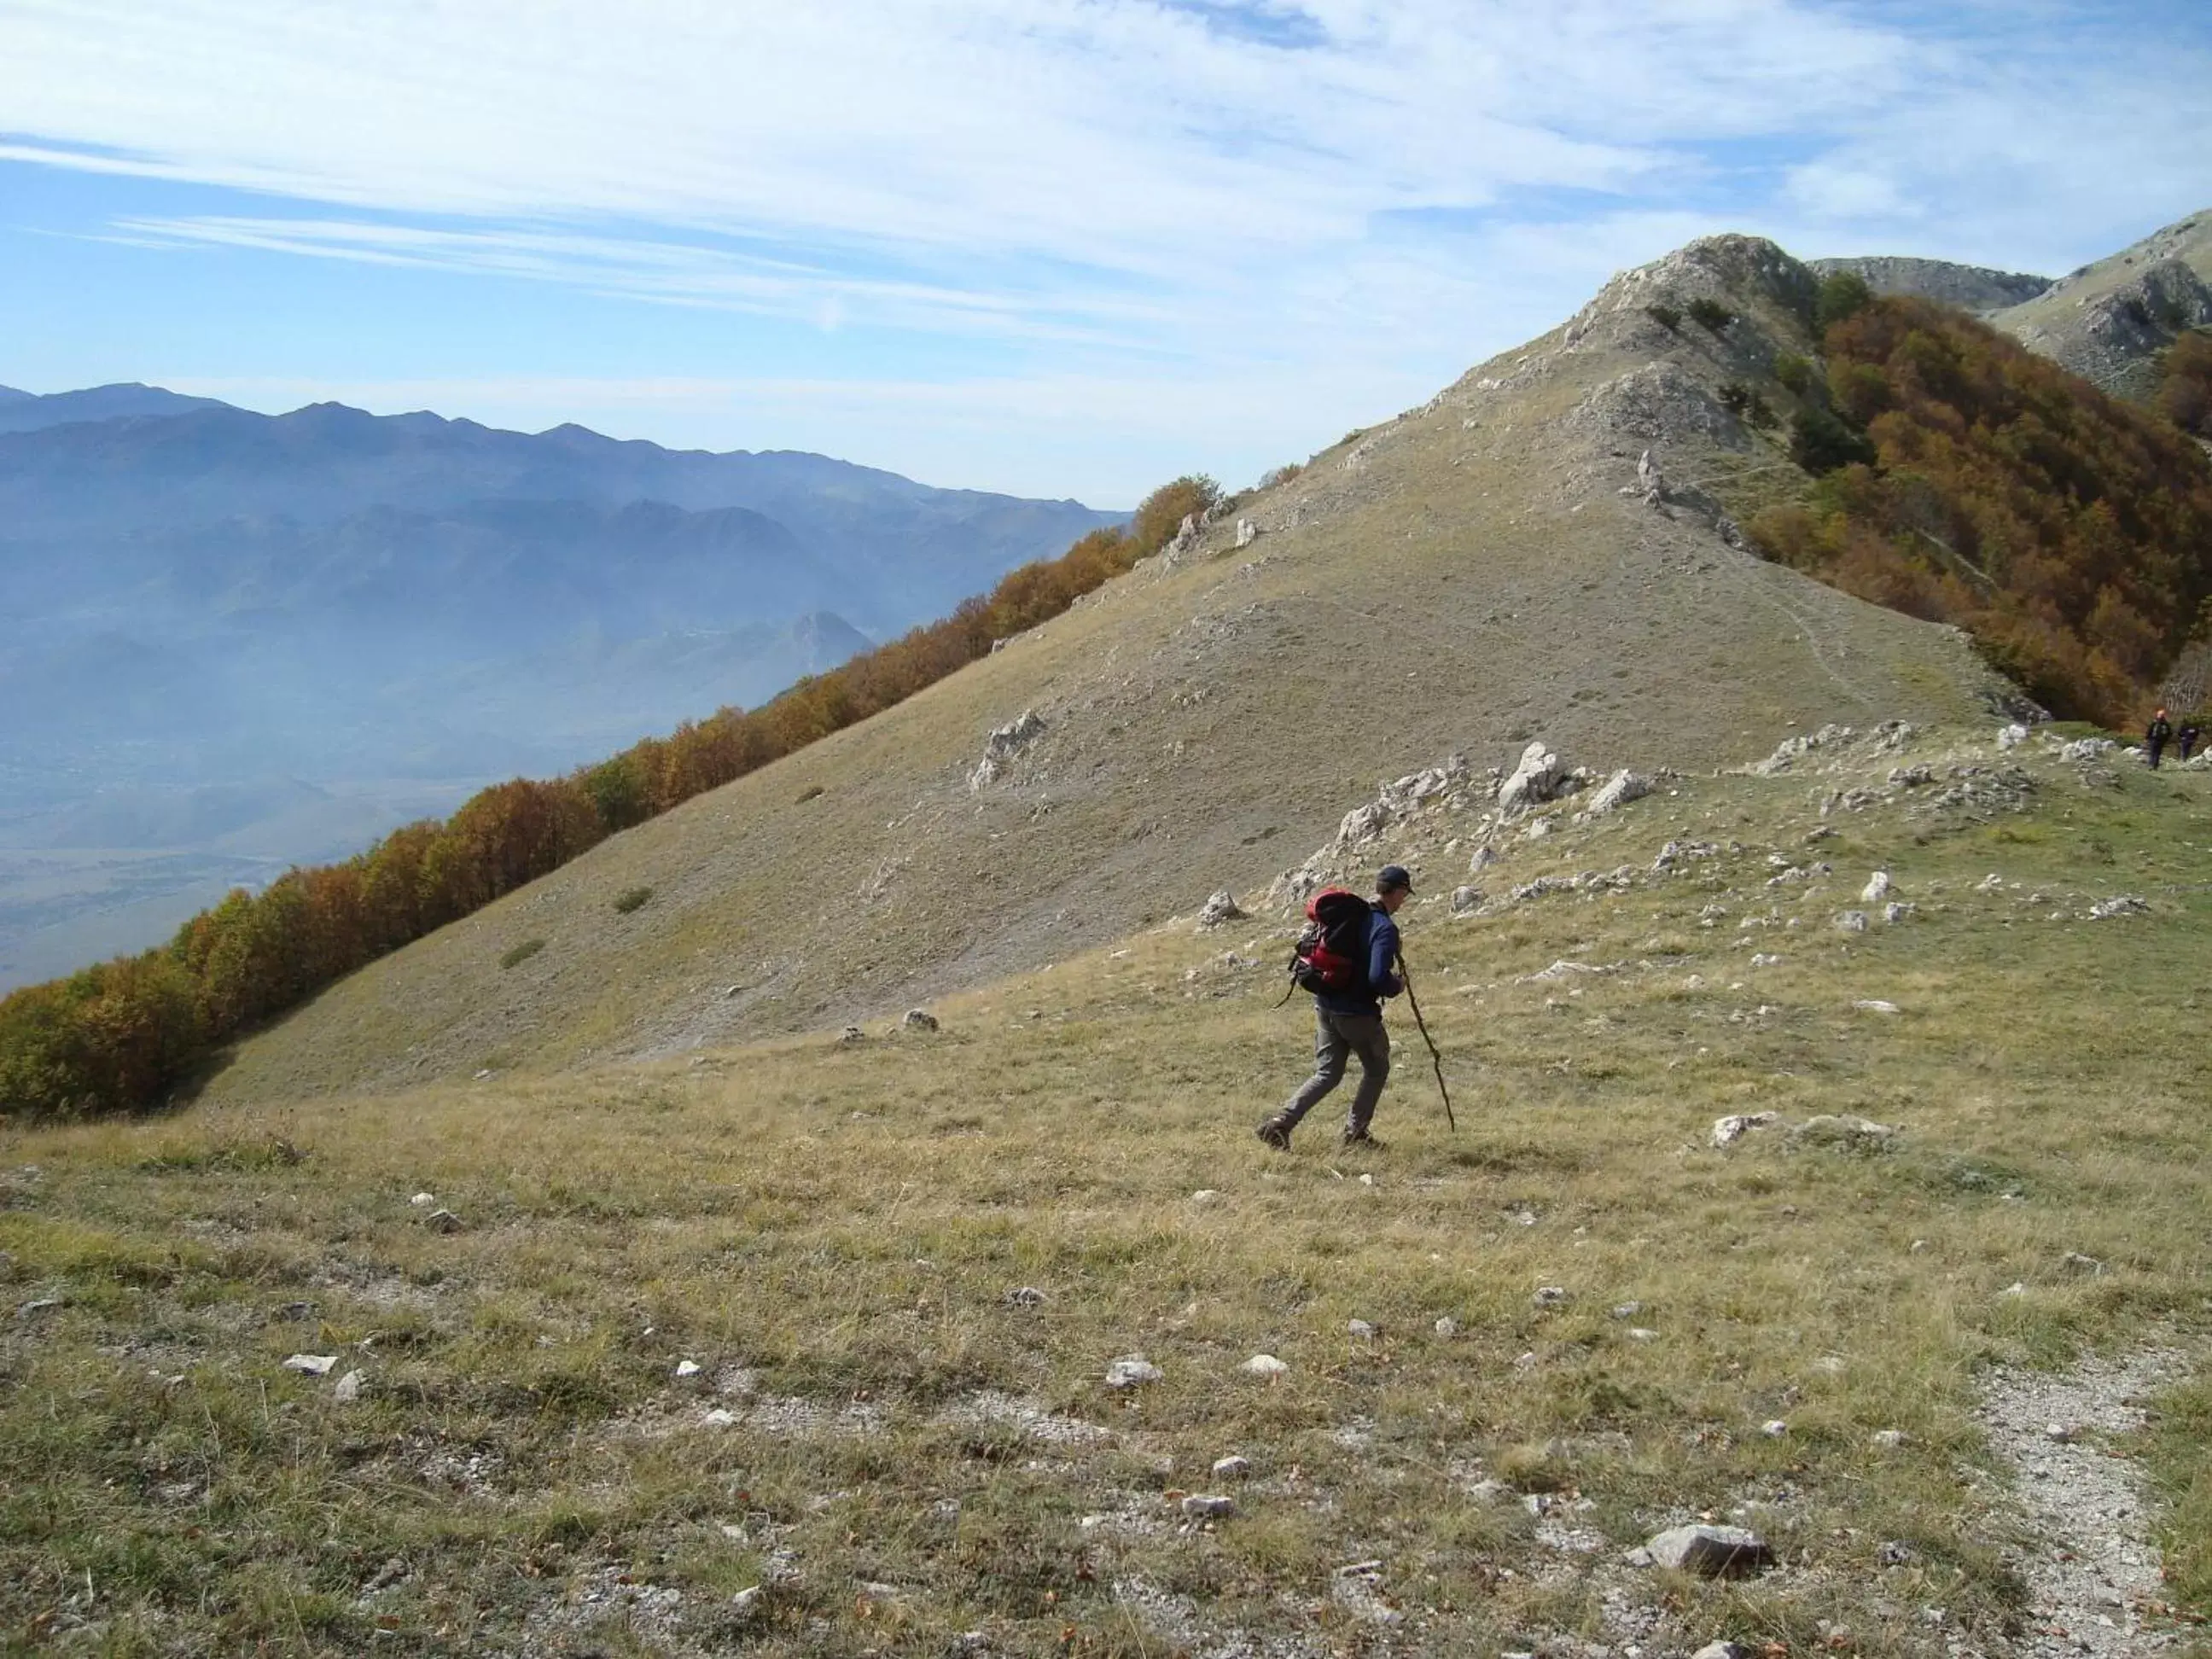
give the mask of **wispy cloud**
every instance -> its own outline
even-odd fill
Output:
[[[2056,266],[2203,203],[2212,21],[2167,0],[2127,8],[2051,0],[1909,6],[1887,0],[817,0],[780,8],[683,0],[410,0],[392,8],[327,0],[7,0],[0,19],[0,161],[254,193],[258,203],[118,216],[100,233],[135,241],[512,279],[802,325],[993,343],[1040,388],[1158,383],[1255,387],[1244,410],[1201,398],[1223,420],[1270,427],[1275,374],[1304,374],[1316,426],[1381,412],[1342,399],[1419,396],[1466,362],[1564,314],[1607,271],[1723,224],[1768,231],[1808,252],[1896,251]],[[1012,384],[966,375],[1022,409]]]

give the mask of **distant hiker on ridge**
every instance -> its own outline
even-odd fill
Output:
[[[1371,902],[1346,890],[1331,889],[1316,896],[1307,908],[1310,923],[1291,965],[1295,983],[1314,993],[1316,1002],[1316,1072],[1283,1109],[1258,1125],[1257,1137],[1272,1147],[1287,1149],[1292,1131],[1306,1114],[1340,1083],[1350,1055],[1358,1054],[1362,1070],[1342,1135],[1344,1145],[1382,1149],[1369,1129],[1389,1071],[1389,1044],[1379,1000],[1399,994],[1404,985],[1395,971],[1401,940],[1393,916],[1412,894],[1411,877],[1402,866],[1393,864],[1379,871]]]
[[[2162,705],[2156,711],[2146,731],[2146,744],[2149,768],[2158,769],[2164,747],[2173,737],[2173,730],[2167,718],[2167,710]]]
[[[2178,739],[2181,760],[2185,763],[2190,760],[2201,737],[2200,728],[2192,719],[2185,722],[2179,730]]]

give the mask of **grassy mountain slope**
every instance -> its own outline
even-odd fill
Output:
[[[1688,1654],[1718,1638],[1759,1652],[1914,1659],[2060,1652],[2059,1626],[2144,1659],[2171,1603],[2212,1601],[2205,1389],[2162,1402],[2157,1490],[2176,1500],[2165,1557],[2066,1607],[2036,1596],[2063,1550],[2110,1563],[2102,1508],[2056,1533],[2031,1528],[1979,1406],[1992,1366],[2058,1366],[2082,1351],[2203,1350],[2212,1168],[2201,1155],[2207,1056],[2195,1036],[2212,942],[2198,852],[2212,834],[2207,776],[1995,744],[1985,726],[1826,743],[1763,775],[1686,777],[1607,817],[1504,838],[1491,906],[1456,920],[1432,889],[1401,918],[1461,1116],[1448,1133],[1410,1024],[1378,1125],[1389,1153],[1340,1157],[1321,1114],[1286,1157],[1262,1152],[1249,1127],[1298,1074],[1309,1015],[1274,1008],[1277,917],[1202,936],[1170,926],[939,1005],[942,1030],[780,1040],[654,1064],[9,1135],[0,1161],[0,1267],[23,1315],[0,1323],[0,1641],[115,1652],[938,1655]],[[1732,1584],[1631,1565],[1629,1547],[1699,1516],[1755,1528],[1782,1565]],[[1358,854],[1448,868],[1483,830],[1480,805],[1437,806]],[[1109,1360],[1137,1352],[1164,1376],[1127,1394],[1103,1386]],[[1891,924],[1857,896],[1875,870],[1914,910]],[[1508,902],[1511,889],[1591,869],[1622,876]],[[1714,1119],[1766,1110],[1782,1118],[1717,1150]],[[1650,735],[1623,720],[1597,763],[1642,757]],[[2066,1419],[2102,1463],[2142,1443]],[[1236,1515],[1194,1523],[1182,1494],[1227,1494]],[[2090,921],[2092,905],[2127,893],[2149,910]],[[293,1352],[334,1360],[320,1381],[282,1369]],[[1882,1134],[1811,1122],[1841,1112],[1893,1127]],[[1241,1369],[1260,1352],[1290,1368],[1272,1384]]]
[[[1785,462],[1778,441],[1730,412],[1724,390],[1808,337],[1810,276],[1768,243],[1721,237],[1621,277],[1561,329],[1478,368],[1424,408],[1327,449],[1295,477],[1239,502],[1194,539],[906,704],[609,842],[548,878],[354,976],[242,1049],[213,1087],[229,1100],[267,1100],[476,1072],[649,1054],[893,1009],[1054,959],[1196,904],[1221,884],[1249,895],[1328,836],[1350,795],[1451,750],[1498,763],[1533,735],[1647,765],[1710,766],[1833,718],[1966,718],[2005,695],[1956,633],[1868,606],[1738,550],[1707,483],[1747,489]],[[1033,709],[1045,726],[994,783],[969,787],[988,732]],[[1651,314],[1702,300],[1734,313],[1721,330]],[[611,901],[643,886],[651,902],[618,915]],[[513,969],[501,959],[534,939],[543,946]],[[1647,449],[1665,477],[1638,479]]]
[[[2141,398],[2153,389],[2157,356],[2183,330],[2212,326],[2212,209],[2179,221],[2118,253],[2074,271],[2034,298],[1991,314],[1990,320],[2030,347],[2116,395]]]

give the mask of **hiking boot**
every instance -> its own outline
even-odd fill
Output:
[[[1342,1144],[1347,1148],[1357,1147],[1377,1152],[1388,1150],[1386,1145],[1364,1128],[1347,1126],[1342,1133]]]
[[[1257,1138],[1270,1147],[1279,1150],[1289,1150],[1291,1128],[1279,1117],[1271,1117],[1260,1123],[1255,1131]]]

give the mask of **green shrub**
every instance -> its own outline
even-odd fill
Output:
[[[1853,464],[1873,465],[1877,451],[1864,434],[1850,427],[1826,409],[1813,408],[1800,410],[1792,417],[1790,453],[1793,459],[1808,472],[1824,474]]]
[[[626,890],[613,901],[613,907],[617,913],[624,915],[632,914],[644,906],[653,896],[653,890],[649,886],[636,886]]]
[[[500,959],[502,969],[513,969],[538,954],[544,946],[545,941],[542,939],[532,939],[520,943],[506,951]]]
[[[1863,278],[1850,272],[1837,272],[1822,279],[1816,300],[1814,319],[1816,326],[1821,331],[1858,313],[1873,301],[1872,291]]]
[[[1689,302],[1686,310],[1690,318],[1711,331],[1717,334],[1724,331],[1735,319],[1735,313],[1717,301],[1709,298],[1701,297]]]
[[[1778,356],[1773,367],[1774,379],[1794,395],[1802,397],[1807,395],[1813,383],[1813,364],[1804,356],[1786,353]]]
[[[1676,307],[1662,303],[1654,303],[1645,307],[1646,313],[1662,327],[1670,331],[1677,331],[1682,319],[1682,312]]]

